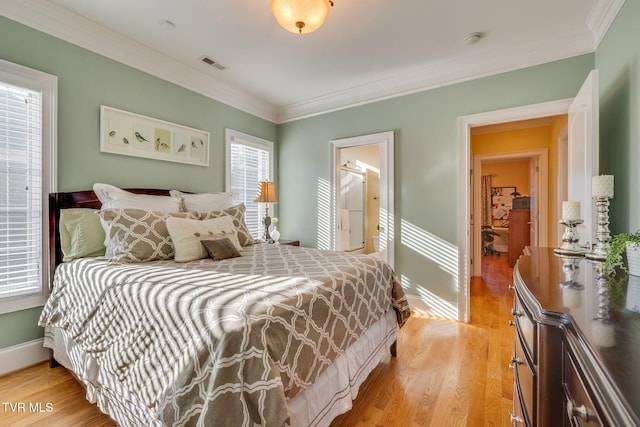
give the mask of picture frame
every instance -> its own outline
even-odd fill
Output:
[[[512,200],[515,196],[517,190],[515,186],[503,186],[499,187],[491,187],[491,205],[492,222],[494,227],[508,227],[509,223],[509,211],[512,205]]]
[[[100,148],[101,152],[168,161],[204,166],[209,166],[210,134],[208,132],[102,105],[100,109]]]

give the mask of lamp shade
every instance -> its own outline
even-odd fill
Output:
[[[258,191],[254,202],[267,203],[277,203],[278,201],[275,189],[275,183],[268,181],[260,181],[258,187]]]
[[[319,28],[325,21],[329,13],[329,10],[332,5],[332,0],[270,0],[270,6],[272,13],[280,25],[285,29],[294,33],[304,34],[312,32]]]

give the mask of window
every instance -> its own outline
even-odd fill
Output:
[[[46,298],[49,280],[48,243],[48,193],[54,191],[55,177],[55,108],[57,85],[57,77],[0,60],[0,287],[0,314],[43,305]]]
[[[254,202],[258,189],[258,182],[268,180],[273,180],[273,142],[262,139],[228,129],[226,129],[226,190],[235,193],[234,200],[247,206],[245,219],[248,228],[254,238],[262,238],[264,234],[264,225],[265,205]]]

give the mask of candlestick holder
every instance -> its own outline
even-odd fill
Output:
[[[588,259],[600,261],[604,261],[606,258],[607,252],[609,248],[609,242],[611,238],[609,227],[609,198],[605,197],[599,196],[595,198],[597,216],[596,221],[597,228],[595,237],[597,242],[592,251],[585,255]]]
[[[562,244],[560,248],[553,249],[555,253],[561,255],[578,256],[586,254],[586,250],[579,246],[578,241],[579,243],[580,237],[576,227],[584,222],[581,220],[571,220],[561,219],[559,222],[565,226],[565,231],[562,237]]]
[[[583,287],[577,280],[579,274],[580,268],[580,263],[583,262],[583,256],[571,255],[558,255],[562,260],[563,264],[562,271],[563,269],[564,279],[560,282],[561,286],[566,287],[574,287],[577,289],[582,289]]]
[[[583,293],[584,286],[577,280],[580,272],[580,263],[583,262],[583,256],[574,254],[572,255],[557,255],[562,259],[564,278],[560,283],[560,287],[562,292],[562,300],[564,306],[571,309],[578,308],[582,305],[582,300],[584,297]]]

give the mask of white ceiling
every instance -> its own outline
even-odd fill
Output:
[[[7,17],[274,122],[279,123],[364,103],[587,53],[594,51],[624,2],[620,0],[335,0],[326,23],[318,31],[304,35],[292,34],[281,28],[270,13],[269,0],[0,0],[0,14]],[[464,37],[471,32],[483,32],[483,38],[475,45],[465,45]],[[204,54],[227,67],[223,72],[200,61]],[[173,30],[162,24],[166,19],[176,24]]]

